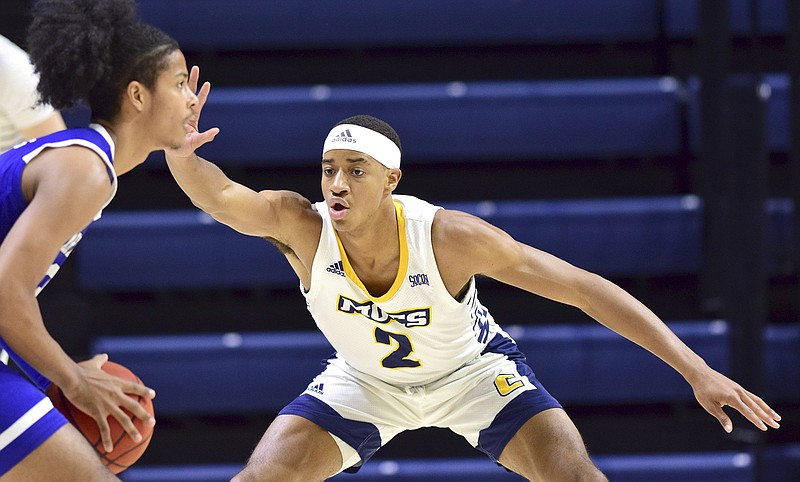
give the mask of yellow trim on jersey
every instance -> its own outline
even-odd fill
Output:
[[[356,274],[349,261],[338,235],[334,229],[334,232],[342,260],[343,270],[348,278],[360,288],[367,296],[371,301],[379,303],[387,301],[393,297],[400,288],[405,278],[408,267],[408,250],[403,207],[399,201],[394,200],[398,230],[398,236],[400,251],[400,257],[398,269],[396,277],[390,289],[383,295],[379,297],[373,297]]]

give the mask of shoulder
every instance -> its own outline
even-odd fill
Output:
[[[493,243],[499,239],[506,238],[510,239],[510,236],[500,229],[478,217],[462,211],[445,209],[441,209],[436,212],[432,227],[432,236],[434,243],[444,246],[451,245],[474,249],[479,248]]]
[[[99,155],[95,151],[79,145],[69,145],[69,146],[47,149],[40,153],[28,163],[23,176],[23,183],[35,187],[42,186],[49,189],[58,186],[63,188],[80,187],[77,191],[87,194],[96,192],[99,199],[105,199],[111,188],[107,167]]]
[[[499,264],[508,265],[517,261],[519,244],[510,236],[502,230],[478,217],[461,211],[442,209],[436,213],[432,227],[432,245],[438,266],[447,284],[449,278],[454,280],[452,286],[461,286],[470,276],[483,275],[493,270]]]

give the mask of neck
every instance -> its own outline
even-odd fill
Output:
[[[134,125],[130,123],[122,122],[109,122],[102,120],[94,121],[103,126],[108,132],[114,142],[115,147],[114,158],[114,168],[118,176],[124,174],[145,161],[148,155],[154,150],[148,142],[145,135],[138,133]]]
[[[360,260],[392,257],[393,254],[399,253],[398,229],[397,216],[394,204],[390,198],[361,229],[347,232],[337,232],[339,238],[352,263],[354,256]]]

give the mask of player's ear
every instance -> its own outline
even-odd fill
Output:
[[[125,94],[125,100],[131,104],[137,111],[141,112],[144,108],[146,101],[147,90],[144,85],[137,81],[131,81],[128,85]]]
[[[389,169],[387,173],[387,189],[392,193],[396,188],[402,175],[401,169]]]

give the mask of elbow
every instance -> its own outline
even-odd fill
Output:
[[[593,307],[597,304],[597,300],[601,300],[608,296],[609,289],[615,286],[608,280],[599,275],[584,270],[575,286],[574,298],[576,301],[574,305],[586,313],[591,313],[594,311]]]

